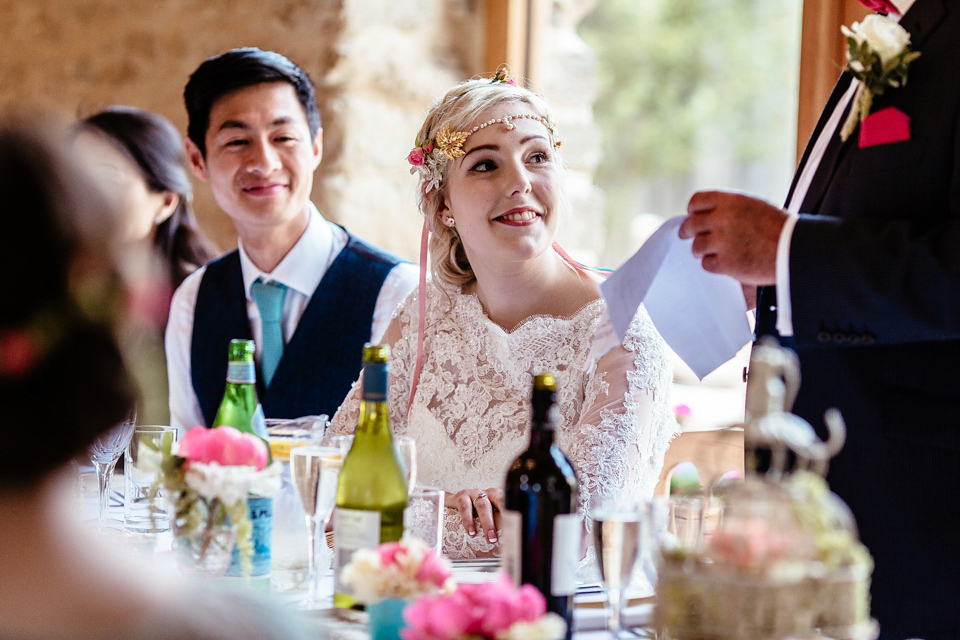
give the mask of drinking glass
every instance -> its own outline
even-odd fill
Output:
[[[444,500],[445,493],[441,488],[420,485],[416,485],[410,494],[408,509],[405,513],[405,519],[408,525],[407,534],[420,539],[427,543],[438,555],[442,553]]]
[[[124,507],[123,511],[124,529],[131,533],[158,533],[169,529],[169,520],[165,510],[163,491],[157,491],[154,485],[158,478],[159,453],[165,440],[169,440],[170,446],[177,441],[178,432],[175,427],[164,425],[137,425],[134,429],[129,444],[126,448],[124,460]]]
[[[596,553],[602,581],[606,589],[610,610],[608,621],[608,628],[614,638],[618,638],[622,629],[622,603],[624,589],[630,584],[640,556],[644,518],[636,508],[599,508],[592,513],[594,528]]]
[[[91,446],[91,460],[95,468],[98,481],[99,495],[98,528],[102,531],[110,521],[108,511],[110,487],[116,463],[126,448],[131,438],[135,425],[136,420],[135,415],[120,424],[97,436]]]
[[[318,584],[316,553],[316,535],[318,524],[323,532],[334,508],[337,481],[343,457],[339,448],[308,445],[293,448],[290,452],[290,467],[292,480],[303,509],[307,528],[308,558],[308,601],[307,606],[312,608],[318,604]]]

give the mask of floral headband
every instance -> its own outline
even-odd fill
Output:
[[[438,188],[443,177],[443,170],[447,161],[464,155],[463,146],[469,136],[493,124],[502,123],[511,131],[517,127],[512,121],[519,119],[528,119],[540,122],[548,129],[554,141],[553,145],[556,150],[562,143],[556,136],[556,125],[550,120],[534,114],[515,114],[489,120],[474,127],[467,131],[451,131],[449,125],[445,124],[437,135],[432,139],[416,140],[415,146],[407,156],[408,163],[412,165],[410,171],[412,175],[420,175],[424,185],[424,193],[429,193],[433,188]],[[507,84],[515,87],[515,81],[507,75],[506,67],[501,67],[490,80],[490,84]]]

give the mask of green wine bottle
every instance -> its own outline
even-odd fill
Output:
[[[258,398],[255,385],[254,344],[252,340],[234,339],[230,342],[228,354],[228,365],[225,392],[212,427],[227,425],[242,431],[256,435],[268,443],[264,413]]]
[[[387,399],[389,347],[369,344],[364,346],[362,396],[358,424],[352,446],[343,462],[337,490],[334,516],[335,568],[334,607],[359,608],[349,589],[340,579],[341,571],[356,550],[373,548],[382,543],[400,540],[403,530],[403,518],[407,503],[407,485],[405,473],[392,437],[388,418]]]

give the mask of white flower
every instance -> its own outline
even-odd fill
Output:
[[[218,498],[226,505],[233,505],[246,499],[249,493],[265,496],[272,495],[280,487],[280,464],[276,461],[258,473],[253,466],[222,466],[215,462],[207,463],[191,462],[185,474],[185,481],[188,487],[194,490],[207,500]]]
[[[515,623],[505,631],[499,632],[496,636],[496,640],[559,640],[563,638],[566,632],[566,622],[558,614],[550,612],[532,622],[520,621]]]
[[[884,64],[904,51],[910,43],[910,34],[898,23],[884,16],[877,14],[872,14],[865,17],[861,23],[854,22],[851,28],[841,27],[842,32],[847,36],[855,39],[858,44],[865,42],[878,54]]]

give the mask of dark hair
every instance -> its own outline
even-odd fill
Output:
[[[179,201],[172,215],[157,227],[154,238],[155,247],[168,263],[168,274],[174,287],[178,286],[186,276],[213,257],[213,252],[208,242],[199,232],[195,224],[191,206],[192,186],[188,175],[182,138],[172,124],[160,115],[136,108],[124,106],[112,106],[83,120],[84,129],[104,135],[117,149],[137,166],[148,187],[155,192],[171,191],[179,195]]]
[[[205,157],[205,137],[209,124],[210,113],[215,102],[229,92],[254,85],[272,82],[286,82],[292,85],[304,110],[311,137],[315,138],[322,126],[314,85],[303,69],[281,54],[252,47],[231,50],[205,60],[191,75],[184,90],[184,97],[188,118],[187,135]]]
[[[0,210],[5,218],[6,233],[0,234],[0,271],[11,275],[4,286],[8,302],[0,306],[0,410],[3,445],[11,453],[0,467],[0,485],[24,486],[33,484],[86,449],[96,435],[121,422],[134,406],[135,394],[114,335],[114,324],[124,291],[114,257],[117,217],[114,207],[97,185],[70,160],[65,149],[44,136],[38,123],[0,122],[0,189],[5,194]]]

